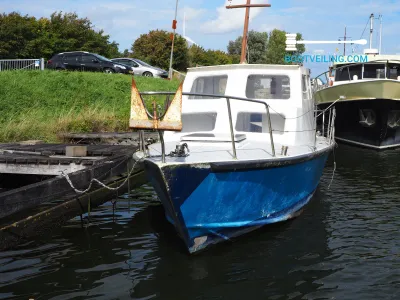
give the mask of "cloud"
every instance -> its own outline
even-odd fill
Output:
[[[291,7],[289,8],[288,8],[280,10],[281,12],[286,13],[295,13],[304,12],[310,9],[309,7]]]
[[[372,12],[376,12],[374,17],[378,17],[379,13],[387,15],[390,14],[395,14],[399,12],[400,12],[400,2],[397,2],[387,3],[387,1],[384,1],[380,0],[382,1],[365,3],[359,6],[359,8],[357,11],[358,13],[369,14]]]
[[[136,26],[137,26],[138,22],[136,20],[130,19],[118,19],[113,21],[113,25],[116,27],[122,26],[126,28],[125,29],[130,27],[132,28]]]
[[[306,32],[309,32],[308,28],[318,28],[318,21],[313,19],[305,19],[301,16],[297,15],[286,14],[281,11],[277,11],[273,14],[269,14],[266,18],[262,18],[262,20],[258,20],[250,27],[258,30],[270,32],[274,29],[278,29],[283,30],[290,33],[298,33],[296,32],[302,33],[304,38]]]
[[[184,14],[185,16],[186,21],[189,21],[197,19],[202,16],[207,12],[207,9],[199,9],[186,6],[181,10],[180,10],[178,14],[179,18],[183,19]]]
[[[269,23],[260,25],[261,26],[256,26],[257,27],[257,31],[266,32],[270,32],[275,29],[283,30],[284,29],[284,25],[281,23],[276,23],[272,24],[270,21]],[[254,27],[254,26],[250,27],[250,28]]]
[[[398,36],[400,28],[400,22],[389,22],[385,24],[382,29],[382,35],[385,36],[389,36],[394,35]],[[376,29],[373,31],[377,32],[379,30],[376,30],[379,28],[375,27]]]
[[[239,4],[243,4],[243,0],[233,0],[231,1],[225,0],[225,5],[217,8],[217,17],[213,20],[207,21],[202,27],[202,32],[205,33],[219,34],[232,32],[238,29],[243,27],[244,22],[245,10],[244,8],[230,9],[225,8],[228,4],[235,5]],[[251,8],[250,11],[250,17],[249,15],[250,22],[262,12],[266,8]],[[252,4],[266,4],[266,0],[253,0]]]
[[[111,3],[106,3],[100,4],[100,7],[103,8],[107,9],[110,12],[116,12],[114,11],[124,12],[128,10],[134,11],[136,7],[135,5],[123,2],[113,2]]]

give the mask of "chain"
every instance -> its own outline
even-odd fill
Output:
[[[106,185],[97,179],[96,178],[92,178],[88,187],[84,190],[80,190],[75,187],[70,178],[68,174],[66,174],[62,171],[60,171],[62,176],[65,178],[73,190],[77,193],[82,194],[88,192],[91,188],[94,182],[98,183],[101,186],[107,189],[112,191],[116,191],[120,189],[129,179],[130,176],[133,172],[137,163],[143,159],[145,158],[143,157],[142,157],[135,162],[132,168],[129,172],[126,178],[122,183],[122,184],[117,187],[113,188]]]

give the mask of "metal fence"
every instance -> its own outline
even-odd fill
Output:
[[[6,59],[0,60],[0,71],[19,70],[44,70],[44,58],[39,58],[37,59]]]

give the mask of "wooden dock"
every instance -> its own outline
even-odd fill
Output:
[[[37,235],[43,234],[77,216],[83,214],[100,205],[134,188],[146,183],[142,165],[134,161],[132,155],[137,149],[137,145],[128,146],[114,145],[89,145],[85,146],[86,156],[80,157],[66,156],[66,148],[75,145],[69,144],[38,144],[34,145],[14,144],[0,144],[0,250],[6,249]],[[116,191],[107,189],[96,183],[84,194],[76,193],[64,175],[67,174],[76,189],[85,190],[89,185],[91,180],[95,178],[110,187],[123,186]],[[130,172],[129,180],[125,180]]]

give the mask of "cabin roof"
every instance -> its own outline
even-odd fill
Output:
[[[364,63],[382,62],[387,63],[385,62],[389,61],[389,63],[396,63],[400,64],[400,55],[367,55],[368,61]],[[344,56],[344,61],[342,62],[338,61],[333,63],[335,65],[352,64],[354,63],[352,61],[351,63],[347,61],[347,57],[349,57],[350,55],[348,56]],[[365,62],[358,62],[360,63],[355,63],[353,64],[358,64],[363,63]],[[355,56],[356,55],[352,55],[351,56]]]
[[[290,65],[258,64],[232,64],[228,65],[205,66],[188,68],[188,72],[207,71],[233,70],[237,70],[244,69],[248,70],[257,69],[270,69],[268,70],[275,69],[296,70],[301,68],[301,66],[299,65]]]

